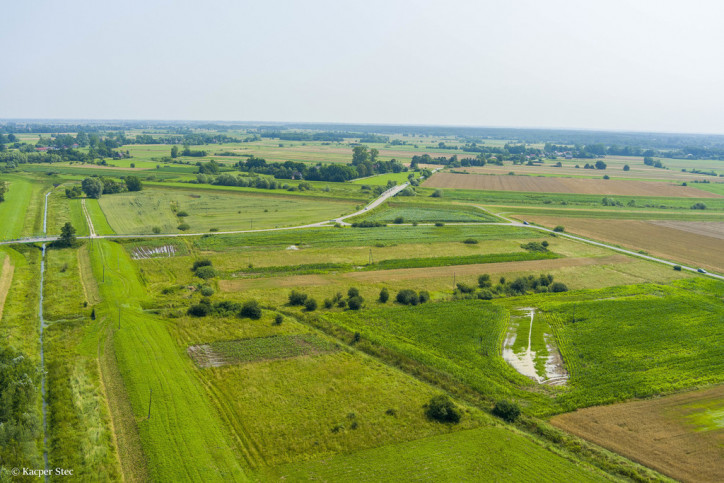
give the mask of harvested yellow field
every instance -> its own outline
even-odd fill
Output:
[[[707,192],[688,187],[661,182],[630,180],[540,177],[536,176],[487,175],[446,173],[437,173],[424,183],[424,187],[482,190],[557,193],[570,193],[604,195],[701,198],[722,198],[718,194]]]
[[[11,285],[14,271],[14,267],[11,262],[9,256],[5,256],[2,265],[0,272],[0,319],[2,319],[4,305],[9,289]]]
[[[724,272],[724,257],[722,229],[723,222],[674,222],[596,219],[551,217],[547,216],[525,216],[526,220],[548,227],[563,225],[567,232],[623,246],[629,249],[646,251],[651,255],[714,271]]]
[[[690,392],[656,399],[589,408],[554,417],[551,421],[553,425],[614,451],[681,481],[714,482],[724,481],[724,427],[720,416],[724,413],[724,385],[710,389]]]

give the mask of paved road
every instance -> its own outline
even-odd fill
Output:
[[[97,235],[95,231],[90,217],[83,202],[83,211],[88,221],[90,236],[78,237],[80,239],[98,238],[107,239],[130,238],[159,238],[230,234],[238,234],[301,229],[329,226],[333,223],[348,225],[344,220],[367,212],[375,208],[407,187],[410,183],[405,183],[393,187],[385,191],[377,198],[362,209],[354,213],[331,220],[327,220],[310,224],[288,227],[249,230],[202,233],[183,233],[173,234]],[[685,270],[698,273],[698,269],[655,257],[577,236],[565,233],[557,233],[552,230],[538,226],[530,225],[507,218],[499,214],[493,213],[480,206],[476,207],[492,215],[505,220],[505,223],[478,223],[482,226],[512,226],[537,230],[549,233],[554,233],[559,236],[608,249],[636,257],[672,266],[680,265]],[[46,236],[20,239],[0,242],[1,245],[47,242],[55,240],[58,238]],[[724,281],[724,276],[707,272],[703,275]],[[448,225],[469,225],[474,223],[448,223]]]

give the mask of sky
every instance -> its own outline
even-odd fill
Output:
[[[0,0],[3,21],[0,30],[0,118],[205,120],[356,123],[559,128],[678,132],[724,133],[724,2],[687,0],[640,0],[376,1],[220,1],[20,1]]]

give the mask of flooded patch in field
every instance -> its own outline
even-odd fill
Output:
[[[176,254],[176,245],[163,245],[154,247],[148,246],[140,246],[134,247],[131,251],[131,257],[136,260],[140,259],[144,259],[164,257],[170,257]]]
[[[551,330],[543,315],[537,312],[535,308],[524,307],[513,310],[503,347],[502,355],[505,361],[521,374],[532,379],[540,384],[555,385],[564,385],[569,377],[562,358],[557,347]]]

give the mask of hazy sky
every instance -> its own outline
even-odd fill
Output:
[[[168,119],[387,123],[538,127],[724,133],[724,1],[580,1],[314,1],[15,1],[1,0],[0,118]]]

